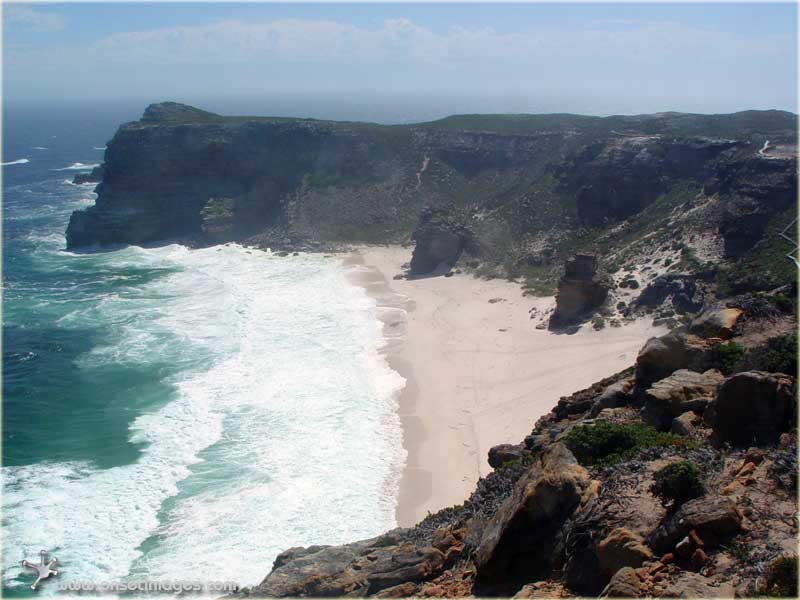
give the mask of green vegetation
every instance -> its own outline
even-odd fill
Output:
[[[601,316],[595,316],[592,320],[592,324],[594,329],[597,330],[601,330],[605,328],[606,324],[606,323],[605,319]]]
[[[712,365],[708,368],[718,368],[723,374],[728,375],[732,374],[741,360],[745,355],[745,348],[736,342],[731,341],[726,344],[718,344],[712,347],[710,351],[710,358]]]
[[[749,543],[741,539],[736,539],[728,545],[723,547],[730,556],[742,562],[747,562],[751,560],[752,548]]]
[[[698,497],[703,494],[704,490],[701,480],[701,472],[698,466],[687,460],[682,460],[671,464],[655,472],[653,476],[654,482],[650,488],[650,492],[662,501],[664,505],[671,504],[677,506],[690,499]]]
[[[758,596],[767,597],[785,597],[796,598],[798,595],[798,560],[797,556],[780,556],[767,566],[764,575],[764,581],[761,586],[756,592]]]
[[[602,421],[589,425],[581,425],[573,428],[565,438],[565,443],[582,465],[591,465],[608,466],[633,457],[642,449],[664,446],[687,446],[689,442],[677,435],[662,432],[641,423],[624,425]]]
[[[735,372],[754,370],[760,370],[770,372],[779,372],[795,376],[797,375],[797,358],[798,337],[796,333],[777,336],[769,339],[764,344],[746,352],[735,365]]]

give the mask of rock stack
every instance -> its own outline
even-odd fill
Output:
[[[612,282],[608,276],[599,272],[597,256],[590,254],[577,254],[565,264],[565,274],[559,283],[556,301],[556,306],[549,323],[550,329],[557,329],[577,325],[589,318],[595,310],[601,307],[606,301]]]

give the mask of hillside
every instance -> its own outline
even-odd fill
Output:
[[[479,274],[525,278],[533,293],[552,293],[565,260],[577,251],[599,252],[607,269],[637,267],[628,258],[656,254],[671,265],[651,266],[651,273],[696,271],[692,258],[716,266],[715,279],[736,286],[742,269],[726,269],[735,262],[758,267],[758,279],[747,284],[765,289],[783,282],[793,273],[781,255],[783,247],[765,233],[788,224],[796,193],[796,115],[778,111],[751,111],[729,115],[663,114],[606,118],[571,115],[460,115],[428,123],[400,126],[263,117],[225,117],[182,105],[166,103],[148,107],[140,121],[122,125],[108,145],[95,207],[74,213],[67,232],[67,247],[127,243],[140,244],[180,238],[199,245],[234,240],[285,250],[324,248],[351,242],[409,242],[425,207],[436,209],[471,238],[470,248]],[[657,250],[669,243],[674,250]],[[769,141],[768,152],[758,152]]]

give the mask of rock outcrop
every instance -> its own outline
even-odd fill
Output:
[[[556,297],[556,306],[549,322],[550,329],[557,329],[577,325],[589,317],[605,303],[612,285],[610,278],[598,271],[598,261],[597,256],[589,254],[578,254],[566,263],[564,276],[560,280]]]
[[[524,583],[548,572],[553,560],[554,537],[566,519],[570,517],[576,508],[590,499],[592,493],[591,480],[586,470],[578,464],[573,455],[562,444],[556,444],[544,456],[540,465],[533,468],[518,481],[512,494],[503,504],[484,528],[481,541],[474,555],[477,585],[508,593],[515,591]]]
[[[645,422],[660,430],[669,430],[674,419],[690,410],[698,416],[703,415],[707,407],[712,401],[719,385],[724,379],[723,375],[717,370],[709,370],[703,373],[699,373],[681,368],[668,376],[659,380],[646,390],[644,405],[642,409],[642,417]]]
[[[774,443],[783,432],[794,426],[796,413],[795,381],[793,377],[778,373],[773,374],[757,371],[737,373],[725,380],[720,386],[713,408],[713,415],[710,419],[715,433],[721,441],[737,444],[759,444]]]
[[[104,173],[104,165],[95,166],[89,173],[77,173],[74,177],[72,183],[76,185],[81,185],[91,183],[98,183],[102,180]]]
[[[691,322],[689,332],[705,337],[716,337],[722,339],[729,339],[733,334],[737,323],[744,311],[740,309],[736,308],[713,307],[705,310]]]
[[[611,576],[624,567],[638,568],[645,562],[654,559],[653,552],[645,544],[641,536],[623,527],[614,530],[598,544],[597,553],[600,571]]]
[[[476,255],[479,251],[473,234],[466,226],[456,223],[450,216],[448,211],[444,209],[424,208],[421,214],[419,222],[412,235],[415,245],[410,264],[409,275],[414,276],[430,274],[443,266],[447,270],[455,264],[465,250]]]
[[[433,547],[419,548],[405,538],[404,530],[396,530],[373,539],[337,547],[319,546],[289,549],[276,558],[272,572],[257,586],[250,591],[250,595],[275,597],[367,596],[375,594],[403,583],[415,583],[429,579],[440,573],[445,565],[445,554]]]
[[[519,444],[515,445],[509,444],[503,444],[490,448],[488,455],[488,462],[491,467],[498,468],[507,462],[519,460],[528,454],[524,444]]]
[[[729,499],[717,496],[705,496],[686,502],[677,511],[667,517],[663,522],[652,534],[648,540],[648,544],[657,554],[665,554],[674,550],[677,544],[693,530],[697,531],[699,535],[708,534],[720,538],[740,531],[742,519],[735,506]]]

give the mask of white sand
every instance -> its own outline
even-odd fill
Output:
[[[400,526],[413,525],[430,512],[465,501],[473,489],[478,478],[491,470],[487,462],[488,448],[501,443],[519,443],[532,429],[537,419],[551,410],[561,398],[633,364],[638,351],[647,338],[667,332],[642,321],[595,332],[589,325],[572,335],[558,334],[533,328],[540,320],[530,318],[529,311],[536,306],[541,314],[555,303],[553,298],[524,297],[519,284],[501,280],[479,280],[470,275],[441,276],[410,280],[392,280],[410,259],[411,249],[399,247],[362,247],[348,259],[354,276],[386,309],[386,332],[396,340],[389,352],[390,364],[409,380],[399,404],[408,459],[402,480],[397,513]]]

